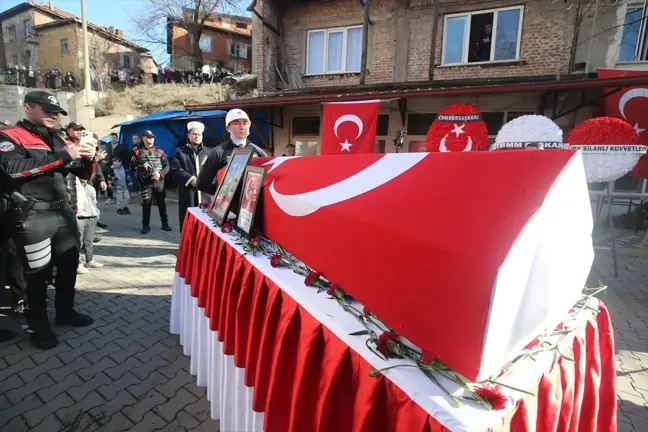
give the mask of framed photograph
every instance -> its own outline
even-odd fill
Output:
[[[236,228],[244,237],[249,238],[252,236],[257,213],[259,212],[263,185],[265,176],[265,169],[261,167],[253,167],[249,166],[245,170],[239,210],[237,214]]]
[[[252,149],[235,149],[232,154],[225,173],[221,182],[218,187],[216,192],[212,199],[208,209],[208,213],[218,225],[222,225],[226,220],[240,185],[246,168],[252,156]]]

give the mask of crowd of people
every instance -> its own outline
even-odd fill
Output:
[[[58,69],[36,70],[30,66],[28,67],[22,66],[18,67],[14,66],[10,66],[5,70],[0,70],[0,74],[3,78],[3,84],[23,86],[31,88],[50,89],[59,90],[76,91],[80,88],[77,80],[71,72],[63,72]]]
[[[76,276],[104,266],[94,256],[93,244],[97,242],[96,227],[102,227],[97,197],[106,194],[106,204],[116,199],[118,215],[132,214],[129,208],[131,184],[129,172],[136,174],[142,203],[142,235],[150,232],[151,207],[154,199],[158,208],[163,231],[171,231],[166,210],[164,181],[167,176],[174,176],[179,188],[179,221],[181,226],[187,208],[209,201],[217,188],[217,171],[226,166],[233,149],[248,148],[257,156],[266,156],[265,150],[249,141],[250,119],[244,111],[236,109],[227,113],[225,124],[231,138],[213,148],[203,146],[204,124],[191,121],[187,126],[187,143],[178,148],[170,162],[162,149],[155,146],[155,136],[151,130],[146,130],[133,137],[133,149],[119,143],[117,134],[112,134],[110,143],[105,145],[79,122],[72,122],[62,129],[56,127],[59,114],[67,115],[55,96],[43,91],[32,91],[24,97],[25,119],[12,125],[7,122],[0,123],[0,224],[3,228],[0,234],[0,287],[10,286],[13,314],[24,317],[32,344],[41,349],[51,349],[59,343],[51,327],[47,309],[47,286],[53,284],[56,294],[55,299],[56,325],[90,326],[94,319],[74,309]],[[0,329],[0,340],[10,340],[16,335],[6,329]],[[85,260],[79,259],[82,250]]]

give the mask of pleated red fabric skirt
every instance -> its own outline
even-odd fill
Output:
[[[369,376],[370,365],[297,303],[190,211],[185,220],[175,269],[191,288],[191,295],[198,299],[198,305],[209,319],[210,329],[217,332],[226,355],[234,355],[234,365],[245,369],[245,384],[254,388],[253,410],[264,413],[264,430],[268,432],[372,431],[432,432],[449,430],[433,418],[386,377],[373,378]],[[616,432],[616,407],[613,333],[608,312],[601,302],[599,313],[588,324],[583,336],[573,337],[573,360],[564,358],[559,359],[539,382],[535,397],[527,396],[520,400],[514,412],[493,426],[493,430],[532,431]]]

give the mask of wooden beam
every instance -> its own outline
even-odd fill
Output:
[[[369,22],[370,8],[371,0],[364,0],[364,13],[363,17],[362,38],[361,70],[360,73],[360,85],[364,85],[366,78],[367,61],[368,39],[368,34]]]

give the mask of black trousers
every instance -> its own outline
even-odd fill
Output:
[[[143,214],[142,223],[144,227],[148,227],[150,223],[150,216],[153,197],[154,197],[158,208],[160,217],[162,224],[168,224],[168,219],[165,200],[166,196],[164,186],[164,181],[157,181],[147,184],[142,184],[140,191],[142,199]]]
[[[16,233],[13,238],[17,254],[21,261],[26,283],[26,302],[25,317],[30,327],[37,328],[49,325],[47,313],[47,287],[48,281],[52,274],[52,265],[56,266],[57,270],[54,284],[56,293],[55,306],[57,315],[64,315],[72,312],[74,307],[75,287],[79,257],[80,243],[76,218],[72,208],[67,206],[62,209],[54,211],[36,211],[24,222],[18,223]]]
[[[187,188],[179,185],[178,190],[178,199],[179,221],[180,231],[182,231],[183,223],[185,216],[186,212],[188,208],[198,206],[198,194],[196,188]]]

